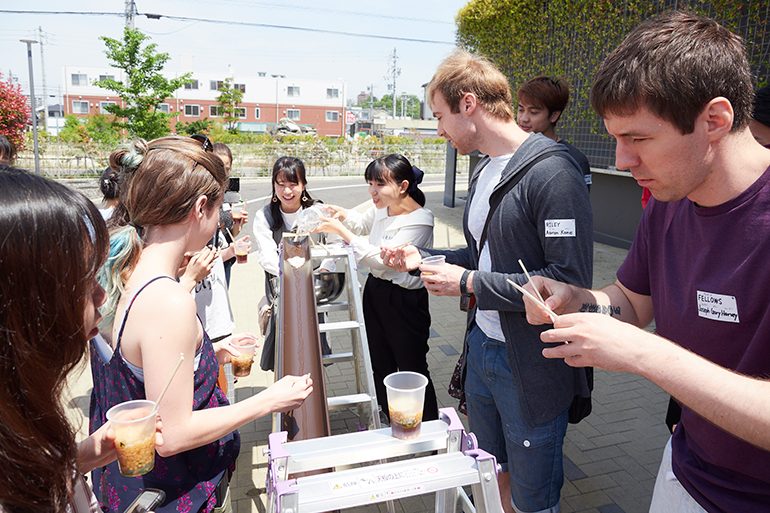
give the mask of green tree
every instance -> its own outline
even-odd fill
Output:
[[[0,72],[0,135],[4,135],[14,147],[17,152],[23,150],[25,146],[25,140],[24,133],[27,126],[30,122],[31,110],[23,93],[20,86],[12,82],[10,78],[4,82],[2,79],[2,74]]]
[[[105,52],[114,67],[124,71],[126,83],[119,82],[113,79],[108,79],[94,83],[99,87],[113,91],[125,101],[125,107],[117,104],[106,107],[107,111],[116,117],[114,124],[122,129],[126,129],[131,136],[137,136],[149,140],[169,134],[169,119],[179,113],[163,113],[158,106],[167,98],[171,98],[176,90],[192,80],[190,72],[176,79],[166,79],[161,73],[165,64],[169,59],[168,53],[156,53],[157,44],[152,43],[143,47],[143,43],[151,38],[138,31],[125,27],[122,41],[101,36],[107,48]]]
[[[203,119],[192,121],[188,123],[177,122],[175,126],[177,134],[193,135],[201,133],[207,134],[211,129],[214,123],[214,122],[204,117]]]
[[[225,129],[231,132],[235,132],[237,127],[238,119],[237,115],[240,110],[240,105],[244,93],[238,88],[234,87],[232,78],[226,78],[218,89],[220,93],[216,98],[219,103],[219,115],[223,117]]]

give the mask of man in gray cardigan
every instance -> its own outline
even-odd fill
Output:
[[[429,292],[438,295],[475,295],[476,305],[469,313],[469,328],[465,341],[465,388],[470,429],[478,438],[481,448],[495,455],[503,470],[498,478],[505,511],[558,512],[560,492],[563,482],[562,446],[567,425],[568,409],[575,395],[590,396],[585,372],[543,357],[540,333],[546,328],[533,326],[526,321],[522,296],[507,280],[523,285],[528,281],[517,261],[521,259],[531,273],[582,286],[592,284],[593,226],[589,196],[581,171],[563,146],[539,134],[527,134],[517,126],[512,108],[512,97],[506,77],[488,60],[460,50],[444,60],[427,88],[434,116],[438,119],[438,132],[463,155],[478,150],[488,156],[477,166],[471,179],[463,224],[467,247],[456,251],[425,250],[409,246],[396,250],[383,249],[383,260],[404,272],[419,267]],[[421,257],[430,254],[446,254],[447,265],[420,266]],[[500,204],[492,213],[483,247],[479,247],[491,205],[499,198]],[[519,179],[518,183],[506,191],[506,183]]]

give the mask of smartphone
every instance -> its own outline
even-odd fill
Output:
[[[161,504],[165,499],[166,495],[164,491],[157,489],[147,488],[135,499],[124,513],[146,513],[153,510],[153,509]]]

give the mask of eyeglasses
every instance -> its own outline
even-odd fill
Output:
[[[203,134],[195,134],[189,137],[201,143],[201,149],[206,152],[213,152],[213,144],[207,136]],[[192,169],[193,171],[199,163],[196,160]]]

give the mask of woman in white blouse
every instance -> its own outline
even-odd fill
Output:
[[[339,235],[354,248],[357,262],[370,270],[363,293],[363,308],[378,400],[385,414],[389,416],[386,392],[383,380],[388,374],[398,371],[414,371],[425,375],[429,382],[426,390],[423,420],[433,420],[439,418],[435,392],[426,360],[431,319],[428,306],[428,294],[419,276],[399,272],[385,265],[380,258],[380,246],[395,246],[410,243],[418,247],[431,248],[433,243],[434,215],[424,207],[425,197],[418,187],[424,174],[399,153],[377,158],[366,167],[365,176],[374,205],[362,214],[355,211],[332,205],[326,206],[334,212],[332,218],[325,218],[317,230]]]
[[[307,185],[305,166],[302,161],[297,157],[282,156],[275,162],[272,172],[273,191],[270,203],[261,209],[255,216],[253,231],[258,250],[258,261],[265,272],[265,287],[267,300],[271,305],[275,298],[276,280],[279,273],[279,247],[283,233],[291,231],[294,227],[301,211],[320,201],[312,198],[306,189]],[[275,322],[275,313],[272,309],[264,336],[263,348],[260,366],[265,371],[274,370]],[[331,352],[324,333],[321,338],[324,355]],[[324,270],[333,271],[333,261],[321,263]],[[318,241],[318,234],[313,237]]]

